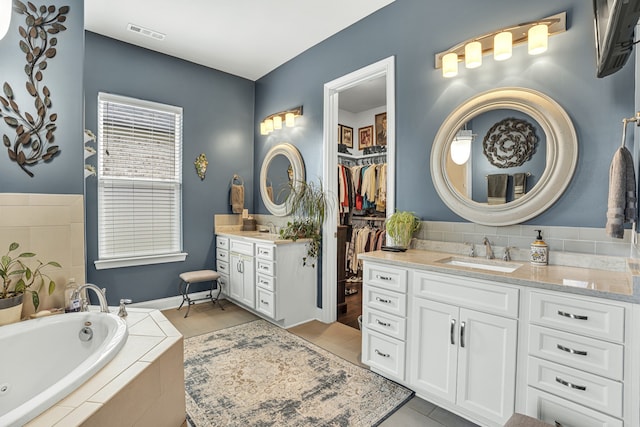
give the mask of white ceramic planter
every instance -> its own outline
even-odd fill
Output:
[[[20,320],[23,306],[23,293],[14,297],[4,299],[0,299],[0,326],[8,324],[17,322]]]

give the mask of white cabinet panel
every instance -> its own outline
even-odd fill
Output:
[[[387,374],[390,378],[402,381],[404,380],[405,364],[405,346],[404,342],[370,330],[363,334],[363,346],[362,350],[363,358],[363,362],[371,367]]]
[[[363,282],[366,282],[373,286],[402,293],[407,292],[407,270],[402,268],[384,265],[368,263],[365,263],[363,271]]]

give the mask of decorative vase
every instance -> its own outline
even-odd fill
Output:
[[[13,297],[2,299],[0,299],[0,326],[20,321],[23,305],[23,294],[20,294]]]

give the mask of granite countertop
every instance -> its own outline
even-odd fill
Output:
[[[378,251],[358,254],[359,259],[379,262],[392,265],[415,268],[442,273],[454,273],[459,276],[470,277],[488,280],[493,280],[509,284],[540,288],[578,294],[636,303],[640,303],[640,266],[632,262],[628,262],[629,268],[627,272],[612,271],[555,265],[541,266],[533,265],[527,262],[513,261],[486,260],[482,258],[471,258],[448,253],[414,249],[401,253]],[[481,262],[487,261],[497,263],[518,264],[521,266],[512,272],[504,272],[490,271],[477,268],[445,264],[439,261],[452,257],[459,259]]]
[[[305,243],[312,239],[299,239],[295,241],[288,239],[283,239],[280,235],[267,232],[253,231],[246,231],[230,229],[224,229],[222,230],[216,229],[215,234],[220,236],[233,237],[239,237],[252,240],[259,242],[266,242],[276,244]]]

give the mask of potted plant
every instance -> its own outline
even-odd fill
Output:
[[[401,211],[396,211],[385,221],[386,230],[396,246],[403,249],[409,248],[414,232],[420,228],[420,220],[413,212]]]
[[[287,203],[289,214],[294,217],[280,232],[281,237],[295,241],[299,239],[311,239],[307,244],[307,256],[303,257],[303,266],[310,262],[311,267],[315,267],[315,262],[311,262],[311,259],[316,259],[320,253],[322,235],[321,234],[321,227],[324,222],[326,213],[329,207],[327,194],[323,188],[322,182],[319,180],[317,184],[312,182],[301,181],[289,183],[290,193]]]
[[[55,282],[42,270],[48,266],[61,268],[60,264],[54,261],[44,263],[38,260],[38,264],[34,269],[25,263],[27,259],[36,257],[36,254],[29,252],[24,252],[17,255],[13,254],[19,247],[18,243],[14,242],[9,245],[9,249],[7,253],[0,258],[0,278],[2,281],[0,288],[0,325],[19,321],[22,309],[23,297],[26,292],[30,292],[34,306],[37,312],[40,302],[39,293],[45,285],[45,279],[49,280],[48,287],[48,294],[51,295],[55,289]]]

